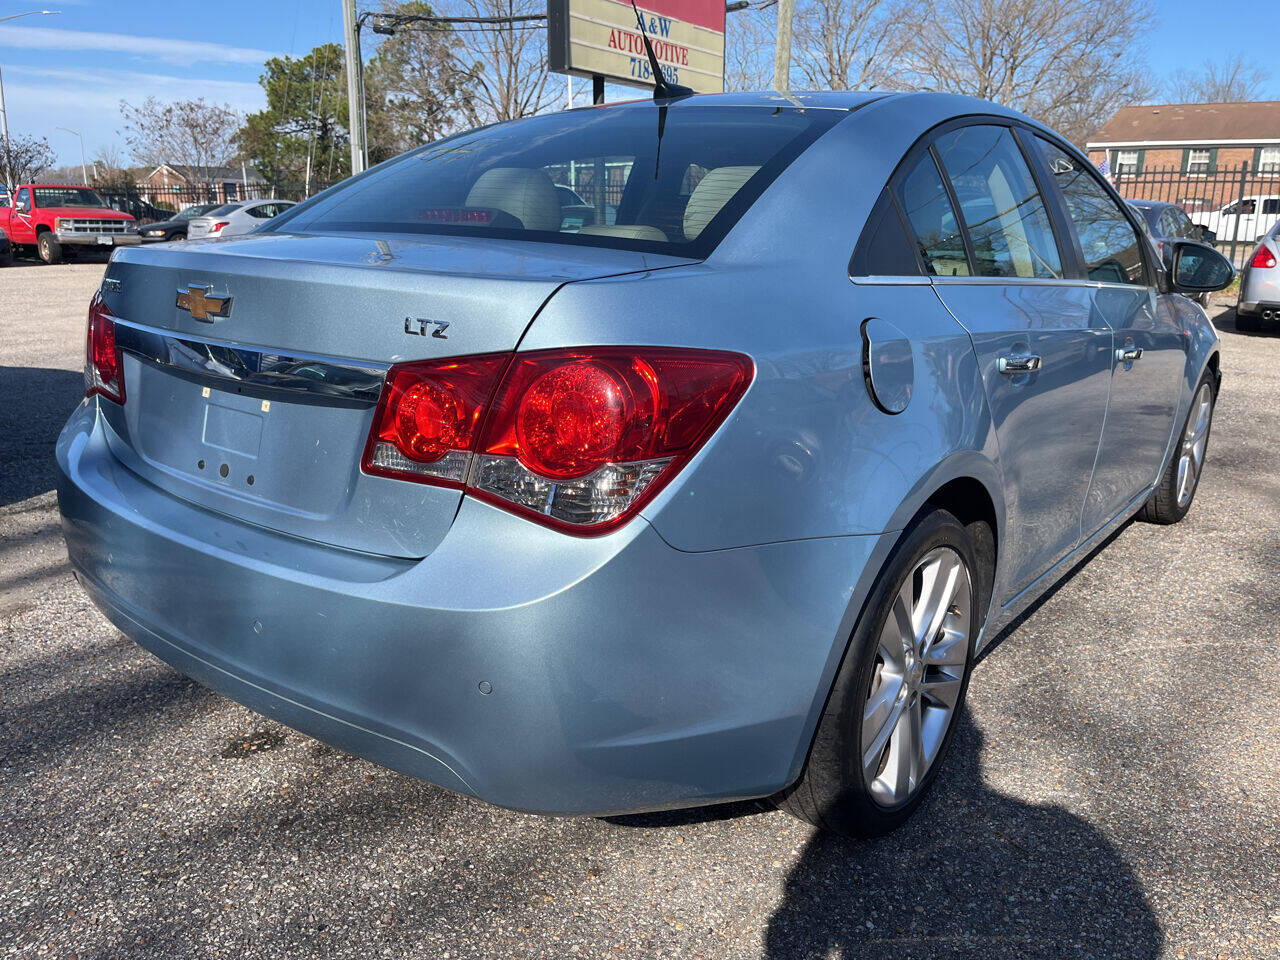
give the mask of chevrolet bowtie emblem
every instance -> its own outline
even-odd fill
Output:
[[[177,291],[176,307],[189,311],[194,319],[212,323],[212,318],[224,318],[229,316],[233,299],[229,296],[218,297],[211,294],[211,285],[191,283],[186,289]]]

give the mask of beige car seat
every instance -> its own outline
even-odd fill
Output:
[[[501,210],[520,220],[526,230],[559,231],[561,224],[561,208],[554,184],[545,172],[539,169],[519,168],[493,168],[481,174],[466,197],[466,206]]]
[[[724,166],[710,170],[697,185],[692,192],[684,212],[683,225],[686,240],[695,240],[710,222],[741,188],[761,167],[757,166]]]

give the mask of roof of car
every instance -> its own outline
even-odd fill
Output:
[[[785,93],[776,91],[744,91],[718,94],[700,94],[670,101],[666,105],[673,108],[684,106],[757,106],[768,107],[791,106],[807,108],[840,109],[849,110],[889,96],[888,92],[860,91],[798,91]],[[609,108],[622,108],[648,105],[654,102],[651,98],[637,98],[632,100],[618,101],[603,105]]]

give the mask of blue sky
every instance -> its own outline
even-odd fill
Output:
[[[66,164],[79,160],[79,141],[58,126],[83,132],[87,153],[118,140],[120,100],[140,101],[148,95],[171,100],[203,96],[246,111],[260,108],[264,99],[257,83],[265,56],[281,54],[302,55],[319,43],[342,38],[339,0],[222,0],[215,4],[171,0],[0,0],[0,17],[44,6],[62,11],[58,16],[32,16],[0,25],[0,56],[11,132],[45,135]],[[1221,39],[1207,44],[1203,3],[1192,0],[1160,0],[1145,54],[1153,74],[1161,79],[1180,65],[1198,66],[1206,55],[1240,52],[1264,64],[1274,56],[1274,30],[1259,29],[1258,5],[1250,0],[1221,0],[1214,4],[1211,35]],[[1280,99],[1280,71],[1275,69],[1266,95]],[[1099,5],[1099,15],[1122,15],[1122,5]]]

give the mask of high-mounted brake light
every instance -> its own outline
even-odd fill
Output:
[[[1250,267],[1254,269],[1267,269],[1275,267],[1277,262],[1276,258],[1269,248],[1262,244],[1255,253],[1250,263]]]
[[[123,405],[125,396],[121,358],[116,342],[114,322],[99,294],[95,293],[89,308],[87,329],[85,370],[86,396],[98,394]]]
[[[389,371],[362,466],[368,473],[465,489],[468,494],[557,529],[584,535],[603,533],[624,523],[674,477],[729,414],[755,375],[751,359],[739,354],[698,350],[639,347],[601,347],[460,358],[452,361],[400,364]]]

